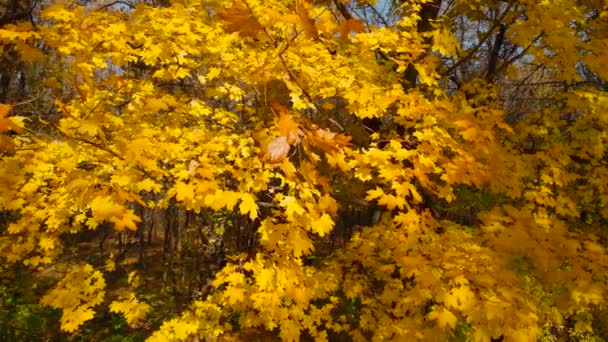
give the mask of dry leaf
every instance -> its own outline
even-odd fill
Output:
[[[296,0],[296,11],[300,19],[301,24],[304,28],[305,33],[307,37],[315,40],[319,40],[318,32],[314,21],[309,15],[309,9],[313,7],[305,0]]]
[[[271,141],[267,147],[267,151],[265,155],[265,159],[272,163],[282,162],[281,161],[286,158],[290,150],[290,146],[285,136],[279,136]]]
[[[338,31],[339,31],[341,37],[344,38],[348,37],[348,35],[352,32],[358,33],[363,32],[365,28],[362,20],[358,19],[348,19],[340,24]]]
[[[262,26],[260,24],[251,12],[239,2],[235,2],[232,7],[224,8],[218,12],[218,17],[222,20],[225,31],[230,33],[237,32],[244,37],[254,37],[258,31],[262,30]]]
[[[188,171],[188,173],[192,176],[194,176],[197,168],[201,165],[200,164],[199,162],[195,160],[191,160],[189,164]]]

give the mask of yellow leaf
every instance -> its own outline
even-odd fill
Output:
[[[334,225],[334,222],[331,217],[327,214],[323,214],[320,219],[315,221],[312,225],[312,230],[320,236],[322,237],[329,233],[333,229]]]
[[[179,181],[175,184],[176,198],[177,200],[182,202],[189,203],[193,201],[194,197],[194,190],[193,185],[184,183],[184,182]]]
[[[297,321],[291,320],[286,320],[281,323],[280,334],[280,336],[283,341],[299,341],[300,333],[300,325],[295,322]]]
[[[129,273],[128,278],[128,282],[131,287],[136,288],[137,288],[142,285],[142,280],[137,271],[133,271]]]
[[[377,187],[376,189],[367,191],[367,195],[365,199],[368,201],[370,201],[381,197],[385,195],[384,191],[381,188]]]
[[[131,178],[129,175],[122,174],[120,175],[115,175],[111,177],[111,181],[117,185],[122,186],[126,186],[130,184],[132,179]]]
[[[105,281],[99,271],[95,271],[91,265],[86,265],[72,269],[58,284],[41,299],[40,303],[46,305],[62,309],[61,329],[68,332],[74,332],[81,324],[94,317],[94,312],[91,308],[102,303],[105,292]]]
[[[454,36],[451,31],[443,28],[433,31],[433,50],[438,52],[443,55],[447,56],[456,54],[459,48],[459,44]]]
[[[107,220],[116,217],[121,217],[125,209],[124,207],[119,204],[115,203],[110,197],[97,197],[91,201],[90,206],[94,217],[100,221]]]
[[[289,235],[288,243],[293,250],[293,255],[296,257],[300,257],[300,256],[309,254],[314,247],[313,243],[310,239],[305,232],[300,229],[296,228],[297,229],[293,229]]]
[[[229,286],[224,290],[223,294],[226,299],[227,297],[227,302],[231,305],[235,305],[235,304],[243,302],[245,298],[245,291],[243,288],[234,286]]]
[[[128,324],[132,325],[142,320],[146,316],[150,309],[150,307],[148,304],[138,301],[133,293],[130,293],[129,299],[121,301],[114,301],[110,304],[109,308],[111,312],[123,314]]]
[[[138,191],[159,192],[162,190],[161,185],[160,185],[156,183],[152,180],[147,178],[142,181],[138,182],[136,185]]]
[[[106,271],[111,272],[115,271],[116,269],[116,263],[115,263],[113,254],[111,254],[109,258],[105,260],[105,267]]]
[[[223,206],[225,206],[228,210],[232,210],[236,205],[238,201],[238,200],[243,197],[238,193],[233,191],[226,191],[222,192],[222,198]]]
[[[458,321],[457,317],[450,311],[443,307],[439,308],[441,309],[436,309],[427,315],[428,319],[436,321],[440,328],[444,329],[446,328],[453,329]]]
[[[378,204],[383,205],[388,209],[391,210],[398,208],[402,210],[407,206],[407,202],[404,198],[392,195],[384,195],[378,200]]]
[[[492,340],[491,336],[487,331],[480,327],[477,327],[474,332],[472,336],[472,341],[475,342],[489,342]]]
[[[255,197],[250,194],[240,194],[241,203],[239,207],[240,208],[240,212],[243,216],[248,214],[251,220],[255,220],[258,216],[257,211],[257,206]]]
[[[475,300],[475,293],[466,285],[462,285],[452,289],[448,295],[444,298],[444,304],[449,307],[460,310],[466,310],[474,304]]]
[[[267,268],[262,268],[264,269],[259,270],[255,276],[256,280],[256,283],[260,289],[261,290],[263,291],[268,290],[273,290],[274,288],[274,284],[275,274],[274,270]]]
[[[56,239],[49,237],[42,237],[39,242],[39,245],[41,249],[46,250],[51,250],[55,248]]]
[[[136,222],[141,222],[141,220],[138,216],[134,214],[132,210],[129,209],[124,211],[122,215],[118,217],[116,215],[108,220],[114,224],[117,231],[121,231],[127,228],[134,231],[137,230]]]
[[[70,333],[75,331],[85,322],[93,318],[94,316],[94,311],[88,307],[84,306],[79,306],[72,310],[64,310],[63,314],[60,320],[61,330],[65,331]]]

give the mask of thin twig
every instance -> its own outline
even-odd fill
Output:
[[[291,69],[288,65],[282,53],[284,50],[277,54],[283,66],[287,72],[289,77],[291,81],[295,83],[309,102],[313,105],[318,112],[322,112],[321,111],[314,102],[311,95],[306,91],[297,78]],[[275,48],[278,48],[279,45],[276,41],[264,26],[260,25],[265,34],[269,39],[272,43]],[[249,5],[246,0],[241,0],[244,4],[252,16],[257,19],[255,14]]]
[[[368,3],[365,6],[371,9],[376,15],[385,27],[389,27],[390,26],[383,16],[382,16],[374,6]]]
[[[115,5],[118,4],[122,4],[127,6],[132,9],[135,9],[135,6],[132,4],[125,1],[118,0],[100,7],[95,11],[99,11]]]
[[[328,120],[335,125],[342,131],[344,132],[345,130],[337,121],[332,118],[329,118]]]
[[[505,18],[510,9],[511,5],[509,5],[501,15],[494,23],[494,24],[488,31],[479,41],[477,45],[465,56],[459,60],[453,65],[443,72],[442,71],[441,76],[445,77],[451,73],[461,65],[468,60],[473,57],[481,47],[492,35],[494,31],[501,25],[501,21]]]
[[[39,98],[40,97],[36,97],[31,99],[23,101],[13,104],[13,107],[16,107],[24,105],[38,100]]]
[[[495,71],[492,76],[498,74],[502,71],[509,65],[526,54],[531,47],[544,35],[544,32],[542,32],[534,38],[530,44],[526,47],[518,54],[509,59],[501,64]]]

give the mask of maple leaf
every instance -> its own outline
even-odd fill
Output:
[[[92,309],[85,306],[79,306],[72,310],[65,310],[60,320],[62,330],[68,332],[73,332],[77,330],[83,323],[93,318],[95,313]]]
[[[334,222],[331,217],[327,214],[323,214],[320,219],[315,221],[312,225],[312,230],[320,236],[322,237],[329,233],[333,229],[334,225]]]
[[[106,259],[105,264],[105,270],[109,272],[112,272],[116,270],[116,264],[113,253],[111,253],[109,257]]]
[[[101,220],[108,220],[115,217],[121,217],[124,211],[124,207],[119,204],[115,202],[109,197],[97,197],[91,201],[90,206],[94,216],[95,217]]]
[[[251,220],[255,220],[258,217],[256,200],[254,196],[250,194],[240,194],[241,202],[240,206],[239,206],[241,214],[246,215],[248,214]]]
[[[152,336],[150,339],[151,341],[162,342],[169,340],[183,341],[196,332],[198,328],[198,324],[194,322],[177,318],[169,321],[166,321],[161,328],[161,331],[166,330],[170,331],[169,335],[161,336]]]
[[[430,313],[426,316],[428,319],[436,321],[440,328],[444,329],[446,328],[453,329],[458,321],[457,317],[450,311],[443,307],[439,308],[441,309],[437,309],[437,308]]]
[[[120,301],[114,301],[110,304],[109,308],[111,312],[119,313],[123,314],[128,324],[132,325],[142,320],[147,314],[151,308],[148,304],[138,301],[135,297],[135,293],[130,293],[127,299]]]
[[[228,33],[238,32],[238,34],[244,37],[252,37],[254,36],[263,29],[257,19],[246,6],[239,1],[236,1],[231,4],[231,7],[226,7],[218,11],[217,15],[223,23],[224,28]]]
[[[365,199],[368,201],[370,201],[381,197],[386,195],[385,194],[384,192],[381,188],[377,187],[376,188],[376,189],[367,191],[367,195]]]
[[[445,56],[454,55],[458,52],[460,47],[458,42],[454,36],[453,36],[452,32],[444,28],[441,28],[433,31],[433,50],[436,51]]]
[[[8,115],[12,109],[12,106],[5,104],[0,104],[0,133],[5,132],[9,130],[12,130],[18,133],[22,131],[22,126],[16,123],[14,118],[8,118]]]
[[[475,293],[471,290],[469,286],[465,285],[460,286],[452,289],[449,293],[444,300],[445,305],[452,308],[460,310],[466,310],[474,304],[475,300]]]
[[[39,242],[39,246],[44,250],[51,250],[55,248],[56,243],[55,239],[47,237],[42,237]]]
[[[256,283],[258,286],[262,291],[275,289],[274,288],[275,273],[274,270],[267,268],[261,268],[263,269],[259,270],[255,276],[256,279]]]
[[[86,264],[80,267],[73,268],[59,283],[40,300],[41,304],[52,306],[63,310],[61,321],[61,329],[68,332],[72,332],[85,322],[94,317],[94,311],[90,308],[97,305],[103,301],[105,282],[100,272],[94,270],[91,265]]]
[[[222,201],[222,206],[225,206],[227,209],[232,210],[236,205],[239,199],[241,199],[241,194],[238,193],[233,191],[224,191],[220,197],[221,197]]]
[[[141,218],[133,213],[131,209],[125,211],[121,217],[111,217],[110,222],[114,223],[114,226],[117,231],[121,231],[127,228],[133,231],[137,230],[136,222],[141,222]]]
[[[229,286],[224,290],[223,294],[227,300],[228,304],[234,305],[238,303],[243,302],[245,298],[245,290],[242,288],[234,286]]]
[[[354,17],[373,0],[350,1],[167,1],[167,6],[138,5],[130,11],[97,11],[71,2],[50,0],[42,15],[45,25],[9,24],[0,28],[0,51],[10,45],[22,61],[40,59],[39,45],[51,54],[35,64],[8,62],[10,70],[28,82],[19,95],[38,99],[18,105],[24,113],[32,112],[32,131],[11,114],[9,105],[0,105],[0,132],[19,131],[19,135],[0,134],[0,146],[12,149],[0,157],[0,211],[10,213],[0,240],[1,262],[37,267],[60,255],[62,235],[112,221],[116,230],[136,229],[139,219],[129,205],[137,201],[148,220],[175,214],[166,207],[178,209],[177,230],[188,233],[196,227],[211,244],[225,242],[229,251],[240,238],[224,228],[243,228],[233,211],[261,221],[245,230],[261,238],[217,272],[214,294],[194,301],[179,318],[165,322],[150,341],[232,338],[250,341],[249,330],[266,337],[265,329],[285,340],[298,340],[303,329],[315,341],[345,334],[355,340],[448,340],[460,317],[467,320],[473,340],[499,338],[532,341],[546,320],[559,324],[573,313],[581,315],[605,301],[606,291],[600,282],[608,266],[606,245],[577,228],[583,211],[593,232],[608,216],[608,173],[604,169],[607,93],[598,85],[605,78],[606,43],[601,31],[608,16],[600,1],[525,1],[519,6],[497,6],[490,0],[470,1],[428,18],[435,1],[406,2],[405,7],[387,2],[399,15],[364,32],[364,22]],[[95,315],[94,307],[103,302],[104,285],[91,265],[72,270],[41,300],[62,310],[61,329],[75,331]],[[521,54],[488,62],[487,81],[465,83],[458,92],[449,91],[451,81],[474,79],[480,71],[460,66],[484,64],[484,41],[499,43],[502,34]],[[149,307],[130,296],[106,304],[133,324]],[[386,209],[377,224],[350,232],[352,226],[369,220],[361,195]],[[514,254],[529,255],[534,264],[519,281],[509,265]],[[473,204],[475,214],[489,206],[501,209],[479,214],[483,228],[474,232],[454,222],[466,222]],[[181,278],[190,276],[189,257],[197,258],[197,248],[190,248],[186,259],[170,263]],[[475,38],[475,28],[486,25],[490,14],[496,30]],[[81,234],[77,240],[85,247],[98,242],[95,234]],[[536,84],[565,84],[584,79],[588,87],[549,87]],[[351,136],[318,127],[323,123],[350,133],[356,144],[349,146]],[[562,296],[551,296],[553,283],[567,289]],[[264,197],[270,208],[258,211],[257,196]],[[346,233],[328,237],[337,221]],[[368,126],[361,118],[378,118],[379,127]],[[196,87],[182,87],[192,74]],[[111,255],[104,270],[117,268]],[[317,258],[312,266],[302,258],[305,254]],[[273,126],[266,102],[277,115]],[[34,91],[37,84],[44,85],[44,97]],[[57,98],[51,111],[41,106]],[[471,25],[453,25],[465,17]],[[136,277],[129,273],[129,283],[136,287]],[[439,54],[453,57],[446,65]],[[473,37],[473,46],[459,37]],[[576,327],[590,330],[581,320]],[[428,303],[436,304],[429,314]]]
[[[353,18],[345,20],[341,23],[338,29],[339,34],[340,33],[341,38],[347,38],[350,33],[352,32],[359,33],[364,31],[365,29],[363,21],[359,19],[351,19]]]
[[[318,32],[314,21],[309,14],[309,10],[313,7],[305,0],[296,0],[296,11],[300,19],[301,24],[304,28],[305,33],[307,37],[318,41],[319,37]]]
[[[308,137],[314,146],[317,147],[326,152],[334,152],[339,150],[349,144],[351,138],[345,135],[335,133],[329,130],[325,129],[316,128],[313,126],[313,131],[307,131],[306,133]]]
[[[300,143],[300,135],[302,134],[297,123],[293,119],[290,115],[286,113],[282,113],[279,118],[277,122],[277,126],[282,136],[286,137],[287,144],[294,145]]]
[[[295,321],[291,320],[287,320],[283,322],[282,322],[279,335],[283,341],[298,341],[300,336],[300,326]]]
[[[295,257],[299,257],[303,255],[308,255],[314,247],[313,243],[307,235],[299,229],[290,234],[289,244],[293,250],[293,254]]]
[[[176,192],[176,198],[178,201],[185,202],[191,202],[194,198],[194,189],[192,185],[180,181],[176,183],[174,188]]]
[[[477,327],[474,331],[472,336],[472,340],[475,342],[486,342],[491,340],[492,336],[482,327]]]
[[[160,192],[162,187],[161,186],[161,185],[156,183],[152,180],[147,178],[137,183],[136,185],[139,191],[158,192]]]
[[[85,120],[87,121],[82,121],[78,129],[77,128],[77,132],[93,137],[97,136],[98,132],[101,132],[101,127],[99,123],[92,120]]]
[[[303,208],[295,197],[291,196],[286,196],[281,200],[280,205],[285,208],[285,213],[288,219],[293,222],[297,222],[299,215],[303,215],[305,213],[305,209]]]
[[[268,145],[266,149],[265,159],[271,163],[279,163],[283,161],[287,156],[290,150],[290,146],[286,136],[279,136],[271,141]]]

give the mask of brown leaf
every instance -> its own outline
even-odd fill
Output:
[[[311,144],[316,147],[326,152],[331,152],[336,151],[343,147],[348,145],[351,138],[348,136],[336,133],[326,129],[316,128],[316,125],[312,131],[307,131],[307,136]]]
[[[196,172],[196,170],[200,165],[200,163],[199,162],[195,160],[191,160],[189,164],[188,171],[188,173],[192,176],[194,176]]]
[[[286,158],[290,150],[290,145],[289,145],[285,136],[279,136],[270,142],[267,147],[267,151],[265,155],[266,160],[272,163],[279,163]]]
[[[239,2],[235,2],[231,7],[221,9],[217,15],[223,22],[224,30],[230,33],[237,32],[244,37],[252,37],[256,35],[258,31],[262,30],[262,27],[255,17],[250,11],[249,9]]]
[[[319,40],[318,32],[314,21],[309,15],[309,9],[313,7],[305,0],[296,0],[296,11],[300,19],[301,23],[304,28],[305,33],[307,37],[315,40]]]
[[[348,19],[340,24],[339,29],[338,29],[342,38],[346,38],[352,32],[358,33],[363,32],[365,28],[362,20],[358,19]]]

